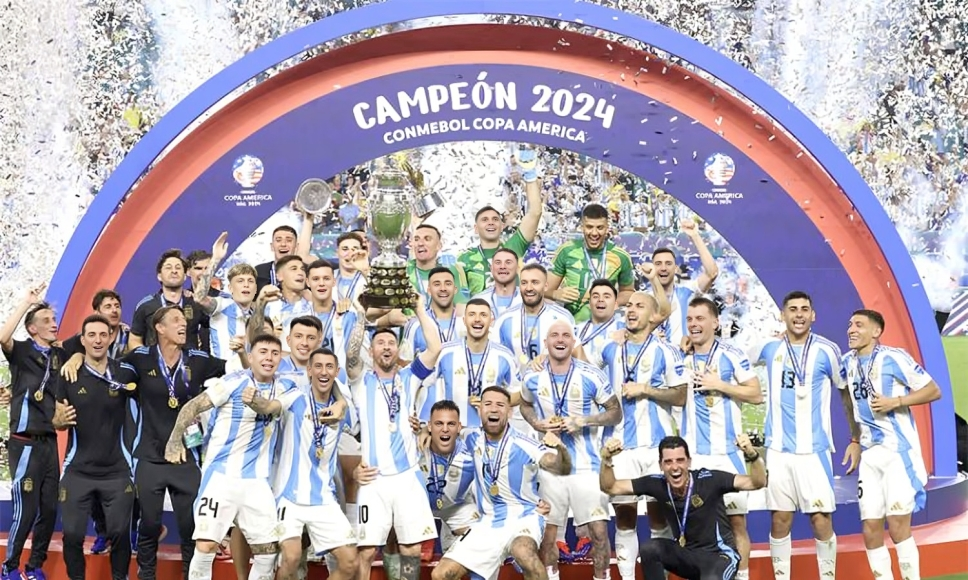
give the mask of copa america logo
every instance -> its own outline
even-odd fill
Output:
[[[259,158],[249,155],[243,155],[234,161],[232,169],[232,174],[235,181],[242,187],[246,189],[254,188],[262,179],[264,171],[264,167],[263,163]]]
[[[726,186],[733,177],[735,173],[735,164],[731,157],[720,153],[715,153],[706,160],[704,166],[704,174],[707,180],[715,186],[720,187]]]

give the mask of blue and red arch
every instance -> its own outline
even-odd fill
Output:
[[[63,328],[75,328],[89,308],[89,297],[100,287],[118,287],[129,300],[153,288],[153,266],[160,247],[206,247],[223,228],[237,241],[290,199],[301,179],[327,175],[397,149],[455,140],[497,139],[566,147],[620,166],[662,186],[704,216],[749,262],[776,299],[790,289],[808,289],[818,301],[818,331],[840,341],[848,312],[863,305],[881,310],[889,320],[886,342],[904,347],[921,360],[946,393],[941,402],[915,411],[929,472],[943,477],[956,473],[954,415],[946,363],[932,312],[912,261],[875,196],[836,146],[795,107],[755,76],[727,58],[689,38],[642,18],[595,5],[557,0],[392,0],[331,16],[266,45],[219,73],[174,108],[132,150],[98,194],[73,236],[51,282],[51,300],[63,309]],[[356,130],[348,106],[385,90],[452,81],[485,68],[495,77],[574,87],[624,105],[612,127],[591,129],[586,143],[570,143],[552,135],[533,134],[530,138],[484,131],[430,135],[402,144],[385,143],[378,134],[347,147],[346,134]],[[321,56],[279,74],[236,99],[190,133],[152,168],[163,150],[196,119],[244,82],[310,47],[365,29],[418,18],[479,13],[522,15],[574,22],[629,37],[684,59],[745,96],[783,127],[771,128],[771,121],[710,83],[648,55],[591,37],[551,30],[493,25],[422,29],[362,42]],[[259,149],[275,202],[247,212],[210,204],[231,186],[232,159]],[[726,152],[737,161],[737,183],[745,177],[745,195],[758,200],[732,208],[698,205],[694,193],[702,190],[702,163],[708,151]],[[286,144],[298,132],[314,132],[294,147]],[[147,169],[151,169],[119,210],[118,205]],[[437,117],[444,121],[462,118],[456,113]]]

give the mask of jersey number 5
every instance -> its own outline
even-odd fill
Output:
[[[208,517],[210,511],[211,517],[216,518],[219,507],[219,503],[211,499],[212,498],[202,497],[199,503],[198,514],[199,517]]]

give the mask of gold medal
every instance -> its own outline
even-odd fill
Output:
[[[489,491],[490,495],[495,496],[499,495],[499,488],[496,482],[490,485]]]
[[[714,406],[715,402],[715,398],[711,395],[707,395],[705,398],[705,403],[707,407],[711,407]]]
[[[679,545],[684,548],[686,545],[686,539],[684,535],[685,534],[681,534],[679,540]]]
[[[263,435],[264,439],[269,439],[271,436],[271,426],[268,424],[266,424],[263,431]]]
[[[172,409],[176,409],[178,406],[178,399],[172,396],[168,398],[168,406]]]
[[[321,460],[323,457],[323,449],[321,446],[317,446],[315,454],[317,460]]]
[[[525,354],[521,354],[519,358],[520,363],[523,365],[527,364],[529,361],[529,357]]]
[[[38,402],[39,402],[43,401],[44,397],[44,389],[42,388],[37,391],[36,391],[34,395],[34,399]]]
[[[436,506],[438,510],[443,508],[444,504],[443,500],[440,498],[439,497],[436,501]]]

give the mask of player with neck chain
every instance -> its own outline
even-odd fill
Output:
[[[429,272],[427,286],[430,297],[428,312],[441,344],[446,344],[462,338],[465,330],[464,326],[461,322],[461,314],[457,309],[454,303],[458,290],[452,269],[444,267],[435,267]],[[426,339],[423,333],[422,325],[418,319],[411,318],[404,329],[400,352],[401,359],[405,361],[413,360],[414,355],[426,348]]]
[[[645,543],[639,551],[643,580],[664,580],[666,571],[686,580],[727,579],[734,577],[739,557],[727,518],[723,496],[728,493],[757,490],[766,486],[767,478],[764,463],[746,435],[741,433],[736,438],[736,446],[750,465],[750,475],[739,475],[728,472],[704,469],[692,469],[688,444],[680,437],[670,436],[661,440],[658,446],[658,455],[662,473],[631,479],[619,479],[613,471],[613,458],[617,459],[624,452],[620,440],[608,439],[601,452],[602,462],[599,478],[601,490],[612,496],[636,495],[654,497],[666,520],[674,522],[676,540],[669,538],[653,538]]]
[[[616,459],[615,470],[620,478],[629,479],[660,473],[656,450],[663,437],[673,434],[673,422],[669,407],[683,405],[689,380],[677,349],[666,342],[652,336],[658,306],[654,297],[644,292],[635,292],[629,299],[626,309],[626,329],[619,340],[609,340],[600,351],[590,351],[589,361],[603,369],[614,388],[621,391],[621,422],[613,428],[606,428],[604,437],[619,440],[627,451]],[[615,546],[619,573],[624,580],[633,579],[639,543],[637,529],[639,496],[616,496],[611,499],[616,516]],[[647,508],[651,537],[671,537],[670,528],[657,504],[649,502]],[[582,356],[589,351],[578,349]]]
[[[599,204],[588,204],[582,211],[581,218],[582,238],[568,241],[560,246],[553,257],[545,296],[562,304],[572,313],[577,321],[582,322],[590,318],[589,293],[593,280],[607,279],[618,287],[617,305],[624,306],[634,289],[635,276],[631,257],[626,251],[609,240],[610,219],[607,209]]]
[[[501,345],[490,341],[490,328],[493,320],[490,305],[480,298],[474,298],[466,304],[463,320],[466,338],[443,345],[437,364],[438,387],[431,390],[423,407],[420,419],[425,422],[430,420],[430,410],[438,401],[447,401],[457,409],[461,416],[466,417],[466,428],[478,428],[482,425],[479,410],[481,393],[486,386],[495,385],[500,386],[511,393],[513,406],[520,402],[520,381],[517,364],[511,351]]]
[[[528,208],[519,225],[507,239],[503,239],[506,224],[504,215],[492,206],[486,206],[479,209],[475,215],[474,230],[479,239],[478,246],[470,248],[461,253],[457,260],[466,273],[470,294],[474,296],[486,290],[492,284],[492,274],[491,261],[498,250],[503,248],[512,251],[517,256],[525,256],[536,235],[543,211],[542,186],[537,174],[537,155],[535,150],[518,150],[516,157],[512,158],[512,163],[522,169],[522,176]]]
[[[834,449],[830,415],[831,389],[837,388],[850,428],[851,440],[846,447],[843,464],[848,466],[847,474],[855,470],[860,458],[859,429],[854,419],[851,395],[843,377],[840,347],[811,330],[816,317],[811,297],[803,291],[792,291],[783,298],[781,310],[785,331],[781,337],[770,340],[752,351],[749,360],[755,365],[765,365],[767,380],[766,399],[765,442],[770,464],[770,484],[766,492],[767,507],[772,513],[770,550],[776,576],[790,577],[791,545],[790,533],[795,512],[808,513],[816,542],[818,564],[821,577],[832,576],[836,568],[836,536],[832,527],[832,512],[836,509],[831,455]]]
[[[843,364],[847,372],[848,389],[854,399],[853,414],[860,426],[860,443],[862,448],[857,493],[864,540],[870,567],[876,578],[893,578],[890,555],[884,543],[885,520],[896,549],[902,578],[909,580],[920,580],[919,552],[911,531],[912,514],[924,507],[927,474],[921,452],[919,435],[911,413],[911,407],[929,404],[941,398],[941,391],[937,384],[906,351],[879,344],[886,325],[883,317],[878,311],[863,309],[854,312],[849,321],[847,333],[850,351],[844,358]]]
[[[473,297],[483,299],[489,302],[494,318],[497,318],[511,307],[520,305],[522,301],[518,286],[519,257],[514,251],[503,247],[496,250],[490,261],[491,284],[485,290]]]
[[[694,388],[689,389],[684,408],[680,434],[694,451],[692,462],[693,467],[745,475],[745,464],[734,446],[727,444],[743,432],[741,404],[762,405],[763,397],[759,381],[744,352],[717,338],[716,333],[719,328],[719,309],[715,302],[705,297],[698,297],[689,302],[686,320],[688,334],[684,341],[685,365],[691,376]],[[748,580],[750,544],[746,521],[748,511],[747,494],[743,492],[725,495],[726,511],[741,560],[736,575],[736,580]]]
[[[596,474],[600,463],[598,452],[603,428],[619,424],[622,416],[621,406],[606,375],[597,367],[572,357],[576,341],[573,325],[565,321],[551,323],[545,340],[548,353],[547,366],[540,371],[528,373],[523,379],[520,410],[525,420],[540,434],[551,432],[560,436],[573,460],[571,473],[564,476],[550,476],[542,478],[541,495],[551,506],[542,544],[542,552],[552,580],[557,579],[559,552],[556,532],[567,523],[567,513],[572,510],[575,527],[586,525],[592,545],[591,554],[595,579],[607,579],[611,550],[607,531],[608,513],[608,499],[599,488]]]
[[[702,237],[695,221],[691,219],[682,220],[680,228],[689,238],[698,253],[702,266],[702,272],[693,280],[679,283],[677,257],[671,248],[657,248],[652,255],[652,264],[656,271],[656,280],[648,279],[646,289],[654,289],[658,281],[671,304],[671,312],[666,323],[660,327],[667,341],[679,347],[685,334],[685,318],[689,301],[694,295],[708,292],[719,273],[718,266]]]
[[[407,274],[414,289],[419,293],[429,302],[432,294],[429,287],[429,279],[432,272],[439,267],[444,267],[452,271],[455,287],[453,303],[457,305],[458,311],[462,311],[464,305],[470,297],[466,277],[463,268],[460,264],[446,265],[441,262],[439,255],[442,245],[440,231],[432,225],[425,223],[420,223],[413,231],[410,242],[410,247],[412,258],[407,263]]]
[[[368,578],[377,547],[385,545],[392,526],[397,535],[403,580],[417,580],[420,569],[421,542],[437,537],[432,511],[426,502],[414,502],[412,498],[426,495],[419,467],[417,439],[409,424],[409,415],[418,408],[423,382],[434,372],[441,345],[436,325],[427,310],[423,295],[418,295],[416,315],[421,324],[426,340],[426,348],[404,367],[399,368],[398,345],[395,333],[389,329],[378,329],[371,338],[372,371],[364,372],[360,351],[362,345],[363,325],[358,323],[353,332],[347,354],[347,374],[353,399],[361,419],[362,465],[379,468],[379,475],[375,481],[359,489],[358,502],[360,506],[359,523],[360,578]]]
[[[290,324],[293,319],[302,316],[314,314],[312,303],[305,297],[306,283],[306,272],[303,259],[295,255],[286,255],[276,262],[275,270],[279,286],[269,285],[262,288],[257,297],[253,315],[249,322],[250,329],[261,330],[264,320],[270,320],[283,345],[284,352],[288,352],[288,343],[286,339],[290,330]]]
[[[469,571],[485,579],[496,576],[507,557],[513,557],[526,580],[546,580],[547,574],[540,557],[539,545],[544,519],[537,491],[540,474],[547,473],[557,476],[571,472],[571,459],[568,449],[555,434],[549,433],[542,444],[518,431],[508,424],[512,409],[509,392],[492,385],[483,391],[481,405],[484,425],[482,430],[473,430],[467,435],[464,447],[454,461],[467,461],[473,465],[475,489],[481,511],[481,520],[471,525],[462,539],[470,537],[472,541],[455,541],[432,572],[432,580],[451,580],[464,577]]]

